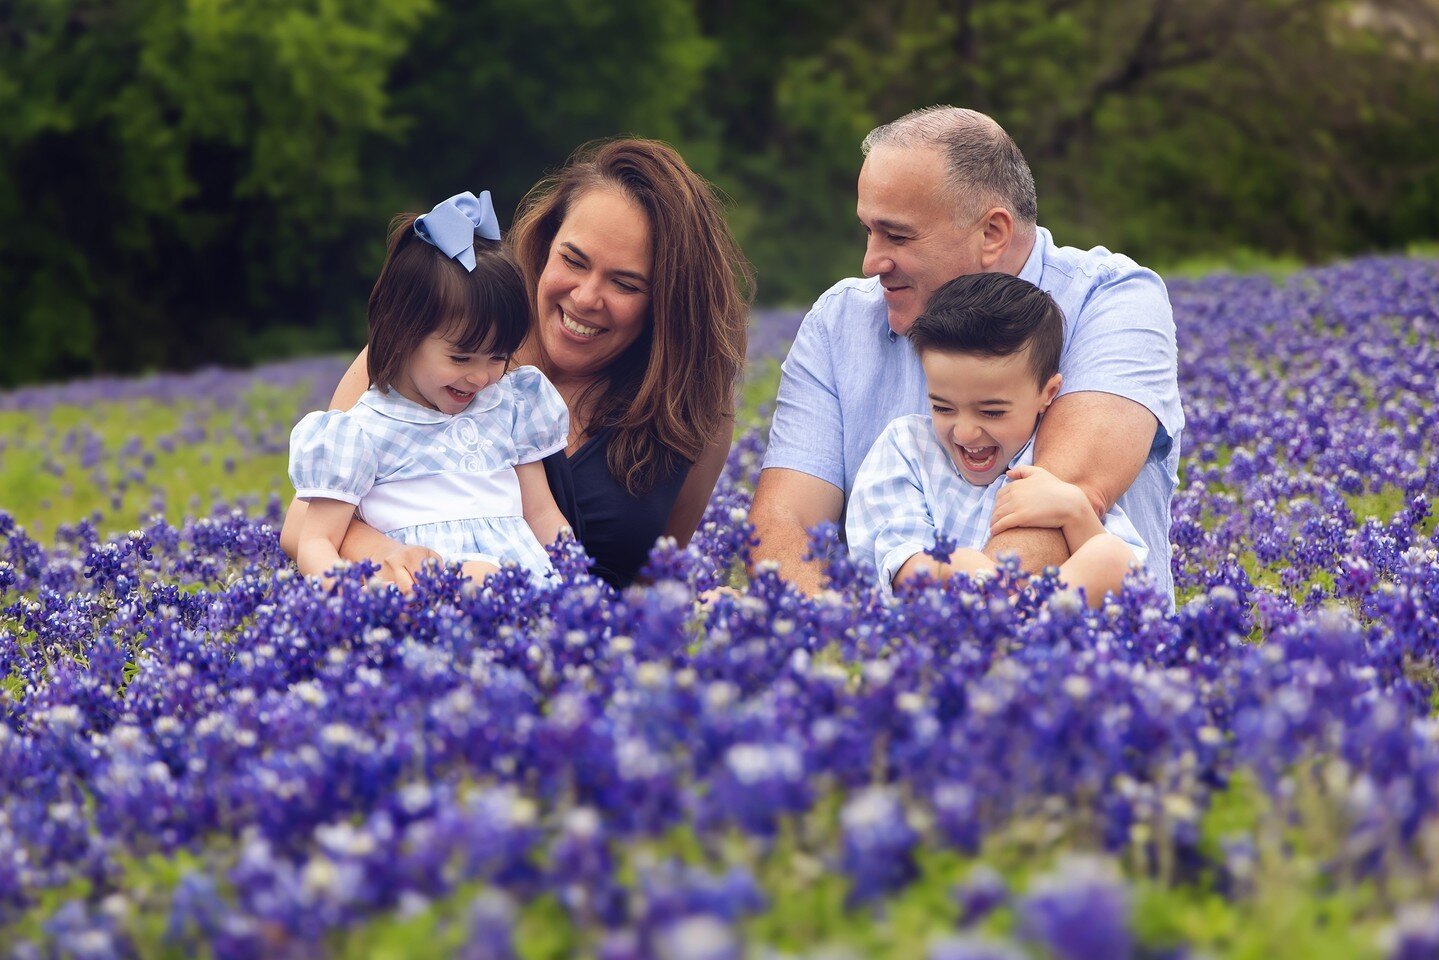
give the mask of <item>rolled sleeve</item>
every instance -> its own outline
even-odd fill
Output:
[[[845,487],[841,406],[836,387],[832,350],[823,328],[821,313],[823,300],[805,318],[784,362],[763,469],[780,468],[797,470],[830,483],[843,491]]]
[[[1162,280],[1154,272],[1134,265],[1128,268],[1107,267],[1105,277],[1096,283],[1073,326],[1060,363],[1064,381],[1059,395],[1083,392],[1103,392],[1125,397],[1151,410],[1168,439],[1178,436],[1184,425],[1177,380],[1177,349],[1172,309]]]
[[[907,417],[892,422],[876,441],[861,465],[849,503],[846,524],[846,534],[852,558],[872,565],[877,572],[880,587],[887,595],[891,593],[893,578],[908,559],[932,547],[936,541],[936,524],[926,499],[922,479],[922,461],[914,439],[914,421],[923,418]]]

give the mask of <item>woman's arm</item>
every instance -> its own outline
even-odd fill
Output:
[[[440,560],[440,555],[427,548],[400,544],[355,518],[352,510],[348,527],[338,548],[339,556],[350,561],[369,559],[380,562],[380,578],[393,582],[406,592],[413,588],[413,574],[429,559]],[[329,409],[349,410],[368,387],[367,350],[362,350],[341,379],[332,397]],[[298,560],[302,533],[306,520],[307,504],[294,498],[287,511],[280,535],[281,546],[289,556]]]
[[[544,545],[552,544],[559,536],[562,530],[570,525],[558,507],[548,483],[542,461],[533,461],[515,467],[519,480],[523,515],[539,542]]]
[[[673,537],[682,548],[689,543],[702,518],[725,462],[733,440],[733,420],[726,418],[721,423],[719,432],[702,450],[699,457],[691,467],[674,503],[663,534]]]

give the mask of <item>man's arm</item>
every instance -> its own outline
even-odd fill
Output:
[[[1152,445],[1158,421],[1150,410],[1138,402],[1110,393],[1084,392],[1063,395],[1052,404],[1042,420],[1036,441],[1034,462],[1062,480],[1078,486],[1095,510],[1096,517],[1102,517],[1137,478]],[[1017,528],[1000,533],[989,541],[984,552],[994,559],[1007,552],[1018,553],[1023,569],[1034,572],[1051,565],[1059,566],[1071,556],[1059,529]],[[996,512],[1005,501],[1008,488],[1001,490],[996,499]]]
[[[771,559],[779,563],[781,576],[802,592],[812,596],[822,589],[822,568],[820,563],[802,559],[808,549],[808,530],[823,521],[838,522],[843,508],[843,492],[832,484],[795,469],[767,468],[761,472],[750,513],[750,518],[760,542],[753,555],[755,563]]]

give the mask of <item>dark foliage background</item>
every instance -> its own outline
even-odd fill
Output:
[[[1254,250],[1314,259],[1439,237],[1439,0],[1357,3],[1334,0],[716,0],[448,0],[4,0],[0,29],[0,385],[104,371],[175,368],[358,345],[363,336],[363,301],[381,255],[388,218],[464,189],[491,188],[505,220],[535,180],[589,138],[631,133],[668,139],[732,198],[731,220],[759,274],[761,302],[799,304],[858,267],[859,237],[852,212],[859,139],[873,126],[917,106],[946,101],[989,111],[1014,134],[1037,172],[1043,221],[1067,244],[1103,243],[1156,265],[1215,251]]]

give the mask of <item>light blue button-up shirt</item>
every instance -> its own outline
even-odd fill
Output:
[[[1178,391],[1175,328],[1167,292],[1159,275],[1101,247],[1086,250],[1055,246],[1048,230],[1038,227],[1034,246],[1019,276],[1051,294],[1065,315],[1065,343],[1059,367],[1064,379],[1060,395],[1093,391],[1115,394],[1143,404],[1159,421],[1149,454],[1135,482],[1117,501],[1149,548],[1146,567],[1162,590],[1172,593],[1169,503],[1175,489],[1184,419]],[[829,482],[849,496],[864,457],[889,422],[904,415],[929,413],[923,369],[907,339],[893,334],[878,278],[842,280],[821,296],[804,320],[785,362],[764,467],[794,469]]]

